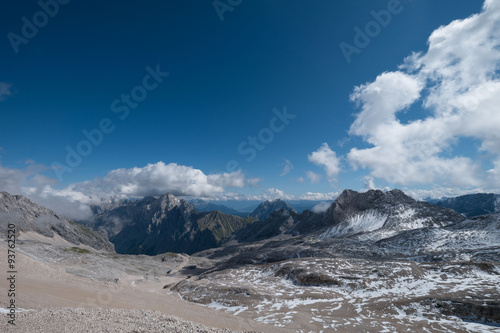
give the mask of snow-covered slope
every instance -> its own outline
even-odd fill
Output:
[[[376,210],[369,210],[350,216],[344,221],[341,222],[328,230],[321,235],[320,238],[338,237],[351,235],[363,232],[369,232],[373,231],[378,230],[383,227],[387,220],[389,216],[380,212]]]
[[[389,253],[394,254],[400,254],[408,256],[423,256],[427,261],[432,258],[440,260],[471,260],[500,261],[500,214],[481,216],[469,219],[444,227],[434,227],[412,230],[400,233],[395,236],[379,241],[377,245]]]

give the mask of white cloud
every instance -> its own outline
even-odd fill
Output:
[[[338,192],[320,193],[308,192],[306,193],[301,195],[295,198],[298,200],[304,200],[323,201],[329,200],[331,201],[337,198],[339,194]]]
[[[335,152],[331,150],[327,143],[323,143],[319,149],[308,155],[308,160],[312,163],[319,166],[323,167],[330,182],[331,181],[336,181],[338,174],[340,171],[340,161],[337,157]]]
[[[304,183],[305,179],[303,177],[299,177],[295,180],[299,183]]]
[[[263,178],[259,178],[255,177],[257,178],[250,178],[246,179],[246,181],[247,185],[252,187],[256,187],[261,186],[258,184],[264,180]]]
[[[361,109],[350,129],[350,134],[361,136],[373,147],[363,149],[353,148],[346,158],[355,169],[360,168],[369,169],[371,178],[379,178],[398,185],[431,184],[449,188],[471,188],[489,186],[500,187],[499,169],[500,165],[500,113],[497,108],[500,103],[500,83],[498,73],[500,66],[500,0],[487,0],[482,12],[463,20],[456,20],[435,30],[429,38],[428,52],[413,54],[405,60],[399,71],[384,73],[378,76],[375,81],[355,88],[350,98],[360,105]],[[487,152],[494,157],[483,164],[474,156],[468,156],[458,149],[462,138],[480,141],[479,153]],[[426,116],[409,122],[401,121],[400,113],[417,102],[426,112]],[[488,163],[492,163],[494,167],[487,171]]]
[[[330,201],[324,201],[314,206],[311,210],[315,213],[322,213],[324,212],[331,206],[332,202]]]
[[[306,177],[308,178],[311,183],[319,183],[322,176],[312,171],[307,171],[306,173]]]
[[[53,210],[62,215],[75,219],[83,219],[89,217],[91,212],[89,207],[84,203],[89,200],[76,201],[77,197],[73,193],[73,197],[67,194],[68,190],[56,191],[50,186],[56,185],[57,181],[42,174],[50,169],[43,165],[37,164],[33,161],[26,161],[28,166],[23,169],[6,168],[0,165],[0,191],[5,191],[11,194],[26,196],[38,204],[45,206]]]
[[[318,201],[333,201],[339,195],[337,192],[323,193],[307,192],[301,195],[293,195],[289,194],[282,190],[275,188],[269,188],[264,190],[261,196],[253,196],[244,198],[240,196],[240,199],[255,200],[273,200],[279,198],[285,200],[295,200]]]
[[[440,199],[446,197],[455,197],[464,195],[468,194],[483,193],[488,193],[497,192],[494,190],[479,188],[465,190],[458,188],[436,187],[431,189],[409,189],[405,190],[405,193],[410,196],[417,200],[423,200],[428,198],[435,199]]]
[[[262,195],[262,199],[267,200],[281,199],[284,200],[291,200],[295,197],[294,196],[287,194],[282,190],[274,188],[267,188],[269,189],[265,189]]]
[[[11,84],[3,82],[0,82],[0,101],[7,99],[5,98],[12,95],[12,91],[11,88],[12,88]]]
[[[49,168],[41,164],[37,164],[33,161],[28,160],[24,165],[28,165],[22,169],[18,169],[3,167],[0,163],[0,191],[6,191],[12,194],[22,194],[28,191],[34,191],[34,189],[50,184],[56,184],[57,181],[41,174],[43,172],[49,170]]]
[[[198,169],[173,163],[167,164],[160,162],[142,167],[138,167],[127,169],[117,169],[108,173],[105,177],[73,184],[63,188],[56,188],[57,181],[41,174],[50,170],[50,168],[28,160],[24,169],[7,168],[0,165],[0,191],[23,195],[37,203],[47,207],[62,215],[75,220],[84,220],[91,216],[90,205],[100,203],[104,200],[112,200],[163,194],[169,192],[179,196],[185,196],[219,200],[270,200],[278,198],[286,200],[315,200],[320,201],[333,200],[339,193],[316,193],[308,192],[299,196],[291,195],[280,189],[274,188],[266,188],[261,195],[248,195],[227,191],[232,188],[242,188],[246,185],[255,186],[263,179],[253,178],[246,179],[241,171],[230,173],[215,174],[207,175]]]
[[[364,180],[364,183],[365,189],[371,190],[372,189],[377,189],[376,185],[375,185],[373,177],[367,176],[366,176]]]
[[[110,195],[115,196],[140,197],[147,195],[160,195],[169,192],[178,196],[186,196],[211,197],[224,192],[226,188],[240,188],[244,187],[246,182],[244,174],[240,171],[229,173],[212,174],[207,175],[200,170],[189,166],[178,165],[174,163],[166,164],[162,161],[142,167],[136,167],[129,169],[117,169],[110,172],[103,178],[75,184],[70,187],[79,192],[101,197]]]
[[[411,104],[420,97],[420,92],[423,86],[417,77],[412,76],[399,72],[387,72],[378,76],[374,82],[359,86],[355,88],[351,96],[351,100],[362,104],[362,112],[357,117],[350,129],[350,133],[367,137],[369,142],[376,144],[375,136],[380,135],[381,126],[385,125],[392,125],[396,120],[395,113],[403,109]]]
[[[173,163],[167,164],[160,162],[140,168],[118,169],[109,172],[105,177],[73,184],[61,189],[55,188],[56,180],[44,176],[40,173],[49,169],[46,167],[29,162],[25,169],[13,169],[0,166],[0,190],[6,191],[13,194],[21,194],[64,215],[74,219],[84,219],[90,212],[88,205],[98,203],[103,199],[139,197],[150,195],[159,195],[169,192],[179,196],[211,197],[220,196],[229,188],[242,188],[247,184],[257,184],[261,179],[257,178],[247,179],[241,171],[230,173],[212,174],[206,175],[201,170],[188,166],[184,166]]]
[[[230,188],[234,187],[241,188],[245,186],[245,177],[241,171],[230,173],[226,173],[206,175],[201,170],[188,166],[179,165],[174,163],[166,164],[162,162],[149,164],[144,167],[136,167],[128,169],[118,169],[110,171],[105,177],[79,183],[73,184],[66,189],[73,193],[82,193],[92,198],[98,198],[114,196],[135,197],[140,197],[148,195],[160,195],[169,192],[175,195],[182,196],[198,196],[209,197],[224,192],[225,188]]]
[[[284,167],[280,175],[280,176],[284,176],[286,175],[294,168],[292,163],[289,160],[285,159],[284,162]]]

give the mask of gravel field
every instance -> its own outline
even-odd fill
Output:
[[[216,333],[228,333],[236,331],[225,329],[210,328],[202,325],[187,321],[155,311],[147,311],[136,309],[127,310],[123,309],[113,309],[69,308],[50,308],[52,309],[35,310],[18,313],[16,319],[16,327],[5,323],[2,332],[62,332],[81,333],[86,332],[90,333],[97,332],[126,332],[130,333],[149,332],[195,333],[199,332]]]

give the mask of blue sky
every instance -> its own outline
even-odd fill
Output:
[[[405,155],[410,147],[401,148],[398,158],[386,153],[392,144],[380,138],[381,127],[366,126],[370,105],[381,107],[367,90],[379,87],[415,87],[415,95],[395,102],[397,124],[387,129],[388,134],[402,124],[442,117],[441,111],[445,106],[430,103],[438,85],[445,95],[445,82],[428,52],[430,35],[438,28],[482,12],[484,1],[429,0],[373,1],[303,1],[291,0],[257,1],[69,1],[61,1],[53,18],[39,13],[42,9],[37,1],[12,2],[4,6],[0,16],[2,59],[0,66],[0,189],[44,198],[68,196],[74,201],[104,193],[128,196],[160,193],[167,190],[179,194],[218,198],[282,196],[298,198],[311,191],[311,198],[328,198],[345,188],[355,189],[397,187],[420,193],[438,194],[499,187],[495,175],[499,168],[496,136],[480,137],[478,128],[441,136],[426,151],[437,149],[434,154],[422,156]],[[81,140],[88,140],[82,132],[99,128],[103,121],[109,133],[94,137],[98,145],[91,144],[91,152],[69,167],[67,161],[67,149],[88,148]],[[498,65],[495,45],[481,51],[494,58],[481,82],[471,81],[466,90],[484,83],[495,84]],[[340,46],[344,43],[356,47],[356,29],[375,28],[366,46],[358,47],[348,61]],[[412,176],[397,177],[367,150],[374,146],[397,166],[402,164]],[[250,162],[250,136],[258,137],[259,132],[266,142]],[[133,92],[142,99],[124,115],[122,97]],[[24,16],[27,21],[39,20],[38,33],[28,38],[23,35]],[[465,26],[456,31],[452,27],[445,31],[449,40],[479,31]],[[497,24],[496,17],[487,13],[474,24],[480,27]],[[389,13],[393,11],[387,24],[376,23],[373,13]],[[457,50],[450,50],[469,67],[482,58],[468,59]],[[459,172],[479,174],[468,182],[455,181]],[[412,52],[421,52],[422,58],[406,60],[410,65],[402,71],[399,67]],[[145,78],[151,90],[144,89],[144,78],[157,69],[168,76]],[[286,124],[273,118],[284,110],[291,115]],[[498,11],[498,1],[487,1],[493,14]],[[444,169],[438,165],[456,165],[463,164],[460,170]],[[438,166],[431,168],[421,166],[427,159]],[[418,79],[414,86],[406,80],[409,75]],[[492,29],[480,33],[492,40]],[[236,161],[238,167],[227,169],[229,161]],[[404,78],[382,74],[402,72]],[[467,70],[453,67],[459,77]],[[435,42],[437,52],[448,53]],[[55,171],[54,165],[70,168]],[[272,122],[280,131],[269,130]],[[408,137],[393,145],[410,142]],[[418,137],[411,142],[419,146]],[[434,68],[432,74],[423,68]]]

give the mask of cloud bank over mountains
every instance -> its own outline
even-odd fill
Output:
[[[39,165],[30,165],[23,170],[7,168],[0,166],[0,185],[3,190],[16,194],[26,195],[38,202],[42,202],[50,208],[61,211],[62,206],[72,203],[77,207],[76,213],[72,214],[75,218],[88,214],[88,204],[100,203],[101,199],[142,197],[148,195],[159,195],[169,192],[179,196],[216,197],[231,188],[242,188],[248,184],[255,184],[254,179],[246,179],[242,171],[227,173],[211,174],[207,175],[198,169],[173,163],[167,164],[160,162],[140,168],[136,167],[127,169],[118,169],[110,171],[105,177],[73,184],[61,189],[54,188],[56,181],[40,174],[49,168]]]
[[[242,171],[227,173],[206,174],[198,169],[173,163],[167,164],[160,162],[149,164],[144,167],[136,167],[128,169],[118,169],[110,171],[105,177],[72,184],[61,189],[56,187],[58,181],[40,174],[51,169],[30,161],[25,169],[17,169],[7,168],[0,165],[0,189],[11,193],[24,195],[37,202],[71,218],[79,220],[87,218],[91,213],[89,205],[115,199],[138,198],[149,195],[159,195],[169,192],[177,196],[185,196],[221,200],[233,199],[240,200],[270,200],[278,198],[292,200],[296,199],[305,200],[330,200],[338,193],[315,193],[309,192],[299,196],[290,195],[279,189],[273,188],[264,189],[261,195],[245,195],[231,191],[254,186],[263,179],[256,178],[246,178]]]

